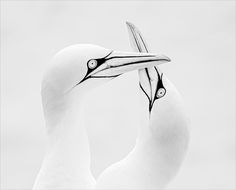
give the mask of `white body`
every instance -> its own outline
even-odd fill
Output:
[[[86,130],[83,119],[83,98],[89,90],[116,77],[125,72],[150,66],[156,65],[169,60],[167,57],[144,53],[145,54],[112,51],[95,45],[82,44],[68,47],[61,51],[54,57],[50,66],[43,77],[41,93],[46,126],[48,137],[48,150],[34,185],[33,189],[43,190],[50,189],[90,189],[95,187],[95,180],[90,171],[90,155],[89,144]]]
[[[157,74],[161,75],[160,69],[148,68],[139,70],[139,81],[144,91],[140,89],[140,95],[141,109],[140,116],[141,120],[140,131],[134,149],[124,159],[108,168],[100,175],[97,181],[96,187],[100,189],[161,189],[165,187],[177,173],[183,161],[187,148],[189,140],[189,132],[188,128],[189,122],[183,105],[184,105],[180,95],[172,83],[163,74],[162,81],[166,90],[166,94],[159,99],[154,99],[157,88],[157,84],[160,79]],[[131,42],[135,51],[145,52],[148,51],[145,43],[140,33],[136,27],[130,23],[127,23],[130,32]],[[149,111],[150,99],[153,105],[150,113]]]

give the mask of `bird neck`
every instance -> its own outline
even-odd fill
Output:
[[[146,113],[145,119],[145,123],[140,126],[140,130],[133,156],[139,158],[140,162],[147,163],[151,166],[149,171],[153,173],[153,176],[160,176],[158,178],[162,184],[167,184],[176,174],[182,162],[186,152],[188,144],[189,138],[188,120],[181,97],[177,91],[171,83],[166,84],[167,94],[161,99],[155,102],[151,112],[150,117],[147,116],[147,106],[143,100],[144,107],[142,105],[143,113]],[[142,166],[145,167],[149,166]]]
[[[85,124],[84,126],[83,108],[82,101],[78,103],[77,101],[75,105],[72,104],[68,107],[67,107],[56,126],[47,126],[47,128],[52,128],[55,130],[50,132],[49,137],[49,155],[53,155],[56,157],[62,156],[71,161],[76,160],[76,162],[83,162],[84,165],[89,164],[89,144]]]
[[[83,118],[83,106],[82,102],[83,98],[78,96],[76,101],[68,101],[66,106],[64,105],[61,107],[57,107],[57,111],[61,113],[54,113],[46,116],[46,125],[49,130],[48,139],[48,148],[41,170],[37,179],[36,186],[42,189],[45,188],[56,187],[54,188],[61,187],[81,188],[86,186],[90,187],[94,184],[94,180],[90,171],[90,158],[89,143]],[[49,116],[58,118],[59,121],[48,121],[51,117]],[[51,119],[55,120],[55,118]]]

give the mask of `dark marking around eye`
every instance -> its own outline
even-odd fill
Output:
[[[161,76],[159,73],[156,67],[154,67],[157,73],[158,77],[157,86],[154,97],[154,100],[153,100],[149,110],[151,113],[151,110],[155,101],[156,100],[161,98],[166,94],[166,90],[163,84],[162,77],[163,77],[163,73],[161,73]],[[160,95],[158,95],[158,92],[160,92],[160,90],[164,93]]]
[[[153,100],[150,98],[152,98],[152,94],[151,92],[151,97],[149,97],[147,93],[145,91],[140,83],[139,84],[141,89],[145,94],[148,99],[149,103],[149,112],[151,113],[152,108],[154,104],[155,100],[162,98],[166,93],[166,90],[163,84],[162,77],[163,77],[163,73],[160,75],[157,69],[155,68],[157,67],[154,67],[157,73],[158,77],[157,86],[154,97],[153,96]],[[159,93],[161,90],[161,95],[158,95],[158,91]],[[150,82],[150,80],[149,75],[147,75],[147,76]],[[150,85],[150,89],[152,89],[151,87],[151,83]]]
[[[85,76],[80,82],[75,85],[76,86],[83,82],[84,81],[89,78],[91,78],[91,76],[88,76],[91,72],[100,66],[107,60],[106,58],[110,55],[111,55],[113,51],[112,50],[109,54],[102,58],[94,59],[92,59],[88,60],[87,65],[87,72]],[[88,65],[91,60],[96,60],[97,64],[96,67],[92,68],[88,67],[90,66]],[[96,78],[103,78],[101,77],[93,77]],[[105,78],[110,78],[108,77],[102,77]]]
[[[91,60],[94,60],[92,59],[88,60],[87,65],[87,69],[88,69],[86,74],[85,77],[86,79],[86,75],[87,76],[94,70],[105,62],[107,57],[112,53],[112,50],[109,54],[102,58],[95,59],[93,59],[97,61],[97,63],[96,67],[95,67],[91,69],[88,65]]]
[[[163,73],[160,75],[157,69],[155,68],[157,67],[154,67],[157,73],[158,77],[157,87],[154,98],[154,102],[157,98],[158,99],[164,96],[166,92],[166,90],[163,84],[162,78],[163,74]],[[164,94],[160,97],[161,96],[157,96],[159,95],[157,94],[159,90],[163,90]]]

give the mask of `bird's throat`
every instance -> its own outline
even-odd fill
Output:
[[[52,129],[48,135],[48,149],[40,172],[36,183],[38,187],[42,188],[59,187],[63,186],[68,187],[68,184],[72,185],[74,189],[75,188],[81,188],[86,186],[85,183],[90,187],[94,185],[94,180],[91,174],[90,169],[90,160],[89,143],[86,130],[83,119],[83,110],[82,101],[78,102],[72,102],[71,106],[66,106],[67,109],[60,113],[60,120],[57,122],[55,122],[55,126],[48,126],[46,127]],[[46,121],[47,125],[52,124],[52,122],[47,122]]]

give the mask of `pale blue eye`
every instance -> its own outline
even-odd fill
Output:
[[[91,70],[92,69],[96,68],[97,64],[97,61],[95,60],[91,60],[88,62],[88,66]]]
[[[160,88],[159,90],[158,88],[157,94],[157,98],[163,97],[165,94],[166,90],[164,88]]]

